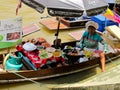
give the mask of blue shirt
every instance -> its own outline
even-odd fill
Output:
[[[83,35],[82,38],[82,40],[80,42],[82,46],[83,48],[83,46],[87,48],[98,49],[98,45],[100,41],[101,43],[103,40],[101,36],[97,33],[95,33],[92,35],[89,34],[88,30],[86,30]],[[81,47],[81,46],[80,45],[80,47]]]

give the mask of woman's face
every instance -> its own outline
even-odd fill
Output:
[[[90,26],[88,28],[89,33],[92,35],[94,34],[96,29],[94,28],[96,27]]]

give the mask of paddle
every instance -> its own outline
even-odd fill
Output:
[[[6,71],[14,74],[22,78],[32,82],[41,86],[42,85],[38,82],[26,77],[22,75],[17,73],[13,70],[6,70]]]
[[[0,67],[0,71],[4,71],[15,74],[16,75],[22,78],[32,82],[41,86],[42,85],[38,82],[24,76],[20,74],[16,73],[14,69],[8,70],[5,69],[5,70],[1,68]]]
[[[44,85],[41,83],[33,80],[22,75],[18,74],[18,73],[11,70],[11,71],[6,70],[6,73],[7,72],[12,73],[16,75],[29,81],[33,83],[39,87],[40,88],[36,90],[42,89],[40,90],[49,90],[49,87],[44,84]],[[5,71],[4,69],[0,68],[0,71]]]
[[[59,17],[58,16],[58,21],[57,32],[55,34],[56,38],[53,43],[53,44],[57,50],[60,46],[61,44],[61,39],[58,39],[58,38],[60,27],[61,18]]]

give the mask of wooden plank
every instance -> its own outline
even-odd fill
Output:
[[[23,36],[27,35],[36,31],[40,30],[40,27],[36,24],[31,24],[27,26],[24,26],[23,29]]]
[[[46,27],[50,30],[57,30],[58,26],[58,20],[51,18],[47,18],[42,20],[39,22],[39,23]],[[65,30],[63,29],[69,29],[80,28],[84,28],[85,26],[80,24],[79,26],[73,26],[71,27],[65,24],[61,21],[60,25],[60,29],[59,27],[60,31],[61,29]],[[85,21],[81,21],[83,22],[81,23],[85,22],[84,23],[88,21],[83,20]]]
[[[106,29],[108,32],[119,40],[120,40],[120,28],[118,26],[114,25],[106,27]]]
[[[56,19],[46,18],[48,19],[44,19],[39,22],[39,23],[43,25],[49,29],[52,30],[56,30],[58,26],[58,21]],[[68,29],[69,27],[61,23],[60,24],[60,29]]]
[[[85,31],[86,30],[81,30],[79,31],[75,31],[68,33],[68,34],[74,38],[76,40],[80,40],[81,39],[83,34]]]

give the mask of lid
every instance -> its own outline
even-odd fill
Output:
[[[51,52],[55,52],[56,49],[52,47],[48,47],[47,46],[46,51]]]
[[[38,47],[36,46],[32,43],[28,42],[24,44],[23,47],[26,51],[32,51],[36,49]]]

